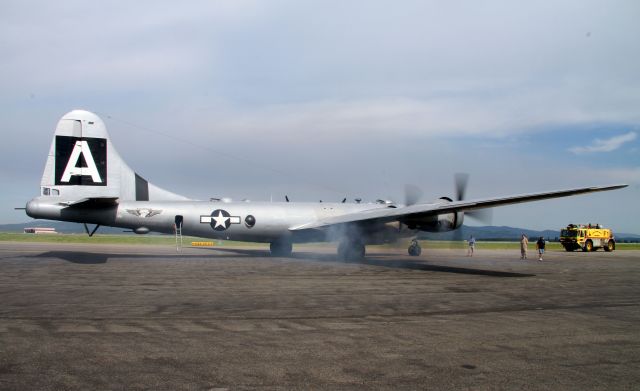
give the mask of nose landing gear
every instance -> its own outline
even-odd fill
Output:
[[[411,256],[420,256],[421,254],[421,248],[417,240],[418,239],[413,239],[408,249],[408,254]]]

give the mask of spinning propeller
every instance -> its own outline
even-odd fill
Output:
[[[410,184],[406,184],[405,187],[405,203],[404,201],[405,206],[410,206],[415,204],[419,202],[422,197],[423,193],[422,190],[418,187],[414,185]]]
[[[469,175],[465,173],[457,173],[454,177],[455,183],[456,197],[456,201],[463,201],[465,198],[466,190],[468,183]],[[480,210],[464,212],[465,216],[470,217],[482,223],[489,225],[492,219],[492,209],[478,209]]]
[[[455,193],[455,201],[464,201],[469,178],[469,175],[465,173],[458,173],[454,175]],[[410,206],[419,202],[423,195],[423,191],[418,186],[411,184],[406,184],[404,190],[404,206]],[[491,209],[482,209],[474,211],[464,212],[466,216],[473,218],[483,223],[490,224],[492,217]]]
[[[456,173],[454,177],[455,201],[464,201],[465,199],[469,178],[469,174],[463,173]],[[404,190],[405,206],[410,206],[420,202],[424,192],[417,186],[410,184],[406,184]],[[481,209],[479,210],[464,212],[464,215],[487,225],[490,225],[492,220],[492,209]],[[454,242],[461,242],[463,238],[463,233],[461,228],[459,228],[454,231],[453,238]]]
[[[454,175],[456,195],[456,201],[464,201],[469,178],[469,175],[465,173],[458,173]],[[472,218],[480,222],[490,225],[492,218],[492,209],[480,209],[480,210],[464,212],[464,215]],[[463,234],[462,227],[461,227],[453,231],[453,245],[462,242],[463,238]]]

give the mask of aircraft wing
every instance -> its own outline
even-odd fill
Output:
[[[627,187],[626,183],[618,185],[586,187],[545,192],[531,193],[499,197],[441,203],[417,204],[405,207],[391,208],[378,208],[327,218],[290,228],[290,231],[299,231],[311,229],[320,229],[339,224],[362,223],[383,223],[400,220],[407,218],[416,218],[448,213],[463,212],[506,205],[536,201],[547,199],[564,197],[588,193],[613,190]]]

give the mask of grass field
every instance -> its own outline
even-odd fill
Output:
[[[35,234],[13,233],[0,233],[0,241],[25,242],[64,243],[95,244],[120,244],[143,245],[175,245],[176,241],[174,236],[164,235],[129,235],[107,234],[96,234],[91,237],[85,234]],[[183,236],[183,245],[188,246],[193,242],[212,241],[215,246],[228,245],[235,243],[237,244],[240,242],[223,241],[219,241],[194,237]],[[263,246],[266,244],[256,243],[243,243],[243,245],[250,245]]]
[[[175,240],[174,236],[162,235],[115,235],[99,234],[89,237],[85,234],[37,234],[11,233],[0,233],[0,241],[23,242],[75,243],[98,244],[121,244],[144,245],[175,245]],[[215,247],[253,246],[266,248],[267,244],[227,241],[220,241],[184,236],[183,241],[184,246],[189,246],[192,241],[212,241]],[[519,242],[506,242],[478,241],[475,249],[508,250],[519,251]],[[466,243],[462,242],[438,241],[420,241],[422,248],[445,249],[449,248],[462,249],[466,248]],[[640,250],[640,243],[617,243],[616,250]],[[554,251],[563,251],[560,243],[550,242],[547,246],[547,250]],[[296,247],[313,246],[332,246],[334,244],[320,243],[312,244],[297,244]],[[404,243],[391,245],[373,246],[382,248],[407,247]],[[535,250],[535,243],[529,245],[530,250]]]

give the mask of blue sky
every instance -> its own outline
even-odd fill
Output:
[[[154,183],[195,198],[222,196],[260,200],[289,198],[308,201],[348,197],[401,199],[405,182],[423,187],[425,201],[453,193],[453,174],[470,172],[469,198],[613,183],[629,183],[629,188],[615,192],[495,209],[493,224],[555,229],[569,222],[597,221],[622,232],[640,233],[640,109],[639,5],[636,1],[483,2],[387,1],[191,1],[188,5],[159,1],[86,3],[81,1],[51,2],[38,1],[4,2],[0,5],[0,111],[4,141],[0,146],[0,175],[5,185],[1,197],[0,223],[27,221],[27,216],[12,210],[36,194],[55,123],[64,113],[80,107],[101,114],[118,149],[131,166]]]

